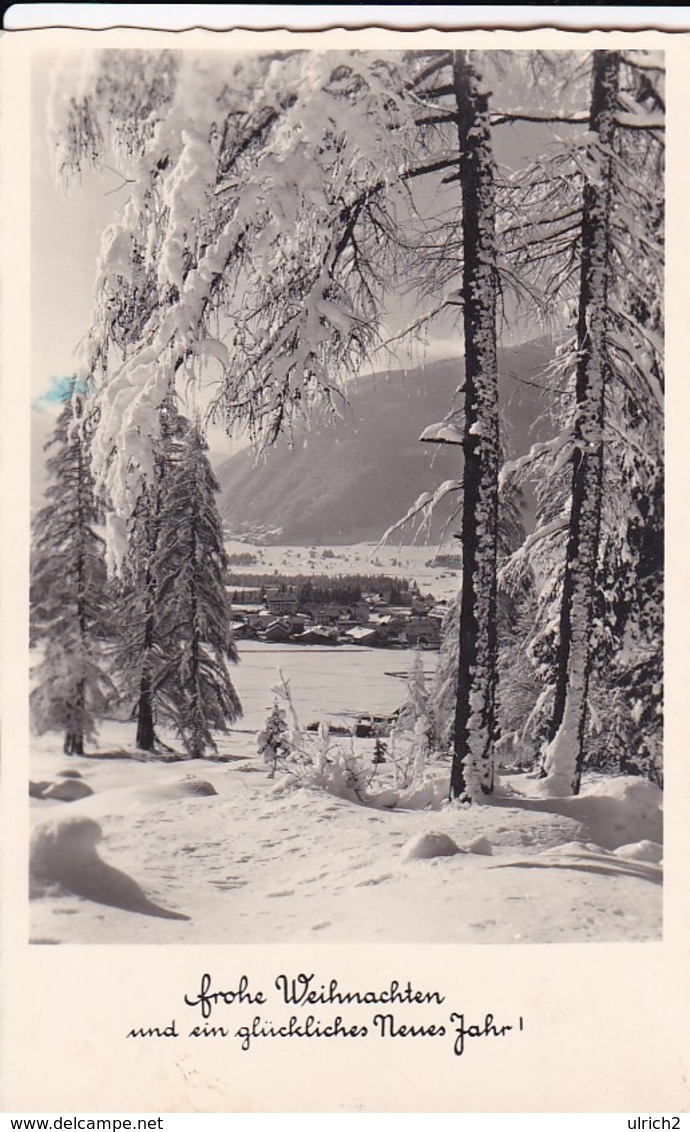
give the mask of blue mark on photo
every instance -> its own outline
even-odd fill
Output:
[[[40,410],[44,405],[49,406],[62,404],[69,400],[73,393],[87,394],[86,383],[83,379],[76,379],[72,376],[53,376],[49,388],[38,396],[32,406]]]

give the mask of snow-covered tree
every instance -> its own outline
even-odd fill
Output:
[[[576,411],[573,436],[571,503],[559,627],[558,668],[551,729],[553,736],[545,755],[544,768],[548,787],[558,795],[578,791],[584,753],[586,708],[591,667],[591,642],[594,592],[601,528],[604,452],[604,424],[608,361],[607,336],[610,323],[609,291],[611,270],[610,233],[612,222],[613,147],[615,138],[620,64],[617,52],[594,52],[590,130],[595,139],[589,154],[593,172],[586,178],[583,197],[579,307],[577,327]]]
[[[497,277],[495,239],[495,194],[488,94],[476,63],[469,52],[456,52],[453,59],[452,77],[457,113],[460,185],[462,200],[462,299],[465,348],[462,507],[461,535],[463,548],[460,599],[460,638],[453,756],[450,791],[455,798],[493,790],[493,757],[497,731],[496,708],[498,474],[499,459],[498,378],[496,335]]]
[[[415,649],[411,666],[407,678],[406,697],[396,717],[396,726],[398,730],[413,730],[418,721],[422,720],[428,735],[433,730],[429,712],[428,694],[423,659],[421,651]]]
[[[421,651],[416,650],[407,678],[406,696],[393,722],[390,733],[389,756],[394,769],[396,787],[406,788],[423,777],[431,748],[434,743],[434,731],[423,661]]]
[[[267,717],[262,730],[257,734],[257,751],[269,769],[269,777],[274,778],[278,765],[288,758],[292,749],[288,737],[288,726],[285,709],[281,708],[276,700]]]
[[[398,170],[405,164],[407,131],[398,107],[405,82],[394,77],[403,57],[347,52],[169,56],[108,51],[98,54],[75,99],[73,73],[66,72],[55,96],[57,161],[63,174],[116,158],[131,196],[104,237],[96,287],[95,316],[83,368],[100,387],[101,423],[94,447],[96,468],[118,514],[127,518],[152,470],[151,444],[160,434],[157,410],[176,380],[210,375],[220,385],[215,410],[231,430],[247,424],[257,441],[270,443],[297,416],[307,416],[318,403],[335,404],[344,372],[356,372],[373,344],[380,315],[382,285],[390,270],[396,202],[408,198]]]
[[[618,175],[626,180],[623,191],[618,190],[612,253],[616,286],[611,337],[616,379],[607,393],[607,453],[604,490],[617,479],[619,493],[618,528],[605,508],[598,588],[602,595],[595,610],[605,628],[603,644],[593,659],[596,683],[612,691],[610,721],[618,743],[618,766],[634,768],[656,781],[662,781],[663,613],[663,528],[664,498],[662,405],[663,393],[663,288],[664,168],[663,123],[664,101],[662,59],[626,53],[621,56],[622,78],[616,152]]]
[[[196,425],[190,425],[169,456],[159,515],[159,530],[154,562],[157,604],[166,652],[165,676],[158,685],[158,711],[174,725],[191,757],[201,757],[208,748],[216,750],[213,730],[223,730],[241,714],[241,706],[228,671],[228,663],[239,660],[230,627],[231,609],[224,581],[226,562],[222,530],[215,497],[219,488],[207,456],[207,446]]]
[[[447,607],[441,626],[441,639],[438,659],[429,696],[429,707],[433,725],[437,750],[441,753],[452,755],[454,714],[457,695],[457,678],[458,666],[457,661],[460,638],[459,616],[460,612],[459,595],[455,595]]]
[[[92,425],[85,399],[73,383],[46,448],[54,450],[47,462],[49,484],[46,490],[47,504],[36,514],[33,524],[31,595],[31,632],[33,644],[42,649],[42,659],[34,671],[34,685],[31,700],[33,726],[40,733],[50,730],[63,730],[65,754],[84,754],[84,741],[94,739],[98,722],[113,692],[104,645],[112,627],[103,540],[99,531],[103,519],[95,500],[89,460],[89,439]]]
[[[226,664],[238,660],[230,629],[231,613],[224,581],[226,558],[215,496],[218,489],[199,430],[178,413],[171,398],[161,409],[161,437],[156,446],[155,481],[143,491],[127,526],[128,550],[120,581],[120,631],[115,654],[123,692],[133,703],[137,726],[136,747],[152,752],[162,745],[155,724],[164,722],[176,728],[188,752],[196,756],[215,746],[211,730],[222,729],[242,712]]]
[[[174,407],[168,402],[161,410],[161,438],[157,444],[152,480],[142,486],[139,497],[126,525],[126,541],[127,553],[118,578],[119,631],[115,651],[115,659],[123,696],[131,701],[136,722],[136,747],[151,753],[160,745],[155,726],[160,692],[175,662],[172,647],[164,626],[164,616],[159,593],[157,556],[161,527],[161,510],[166,489],[169,458],[176,437],[185,427]]]
[[[85,366],[91,377],[102,377],[102,423],[96,449],[101,474],[117,510],[126,514],[151,466],[138,438],[156,434],[156,408],[180,369],[211,358],[222,370],[220,409],[231,427],[243,420],[257,436],[271,442],[292,418],[320,400],[332,403],[342,374],[355,371],[375,342],[398,257],[410,248],[402,224],[414,210],[408,186],[416,177],[449,170],[461,180],[456,209],[462,215],[463,267],[454,289],[462,293],[466,359],[465,416],[463,625],[452,792],[456,795],[492,790],[491,750],[494,738],[496,514],[498,460],[493,177],[487,98],[476,63],[468,52],[438,53],[430,59],[349,51],[236,58],[230,84],[228,66],[192,58],[162,80],[160,59],[137,60],[137,81],[147,116],[133,115],[121,58],[105,52],[77,105],[69,103],[62,121],[60,160],[63,167],[79,167],[85,158],[101,160],[109,137],[136,176],[130,201],[107,236],[97,288],[98,308]],[[422,110],[429,107],[445,133],[439,153],[429,145]],[[121,334],[122,311],[142,306],[136,341]],[[448,91],[435,85],[447,70],[453,109],[433,109]]]
[[[663,99],[659,60],[600,50],[592,55],[589,132],[558,155],[559,175],[551,163],[537,165],[525,178],[545,185],[559,220],[556,230],[548,222],[512,247],[534,285],[543,284],[543,260],[551,264],[546,286],[553,298],[572,296],[575,269],[579,273],[575,340],[563,348],[552,370],[556,388],[555,406],[562,409],[559,435],[512,464],[512,473],[538,472],[539,523],[516,557],[530,562],[540,583],[541,627],[530,643],[530,652],[544,666],[550,688],[551,715],[544,763],[545,789],[559,794],[578,790],[586,752],[588,703],[598,657],[602,680],[615,652],[630,655],[630,641],[611,626],[611,604],[627,605],[627,627],[639,621],[630,578],[636,571],[635,529],[659,523],[658,490],[661,462],[662,347]],[[573,188],[580,184],[579,220],[574,214]],[[572,166],[575,179],[564,175]]]

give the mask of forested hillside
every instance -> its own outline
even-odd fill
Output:
[[[463,380],[463,360],[451,359],[412,369],[356,378],[347,389],[347,403],[338,417],[322,417],[308,429],[299,428],[291,445],[284,437],[259,458],[249,449],[216,466],[221,490],[219,506],[226,527],[233,531],[274,530],[274,541],[289,543],[352,543],[375,539],[405,514],[422,491],[431,491],[439,481],[461,476],[463,450],[454,446],[435,446],[419,443],[419,437],[430,422],[444,419]],[[498,352],[505,451],[521,455],[548,432],[544,413],[549,401],[547,384],[539,389],[540,375],[553,356],[554,345],[542,340]],[[434,515],[424,537],[437,539],[454,512],[450,501]],[[527,526],[533,518],[533,503],[530,497],[526,513]],[[451,523],[449,532],[459,529]]]

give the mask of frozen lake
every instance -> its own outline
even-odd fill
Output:
[[[332,648],[319,646],[273,645],[255,641],[239,641],[240,663],[232,667],[231,676],[243,704],[244,715],[238,726],[256,730],[262,726],[274,699],[273,687],[279,680],[279,668],[289,682],[301,725],[323,718],[351,723],[362,713],[389,713],[399,706],[405,696],[406,680],[386,673],[408,673],[415,652],[410,649],[377,649],[343,646]],[[431,674],[437,662],[438,653],[423,653],[425,671]]]

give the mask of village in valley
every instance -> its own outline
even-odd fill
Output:
[[[422,595],[414,584],[402,588],[392,579],[383,578],[384,587],[368,590],[352,587],[352,600],[339,601],[329,596],[334,589],[341,590],[349,585],[347,577],[339,580],[317,579],[321,586],[309,580],[299,585],[286,578],[267,585],[246,586],[232,580],[228,587],[233,612],[232,629],[235,640],[254,639],[277,643],[288,642],[309,645],[358,645],[371,647],[439,649],[442,621],[447,612],[446,599],[436,601],[432,595]]]

